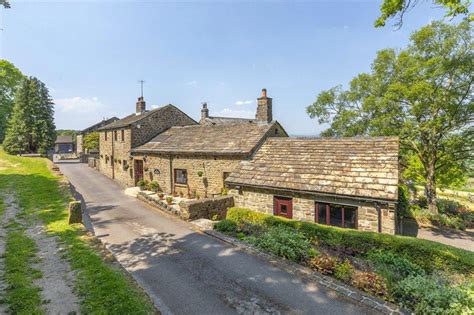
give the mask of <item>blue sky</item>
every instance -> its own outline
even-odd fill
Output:
[[[173,103],[194,118],[199,119],[201,102],[207,101],[211,115],[253,117],[256,105],[255,100],[264,86],[273,100],[274,118],[280,121],[291,135],[316,135],[325,128],[307,116],[305,107],[312,103],[319,92],[339,84],[346,85],[352,77],[369,69],[377,50],[389,47],[402,48],[407,45],[409,36],[415,29],[443,16],[443,11],[426,4],[420,5],[407,15],[403,27],[396,31],[390,26],[377,30],[372,25],[378,14],[379,1],[319,1],[303,2],[267,1],[263,2],[207,1],[172,2],[144,1],[77,1],[29,2],[12,0],[12,10],[3,10],[1,23],[4,28],[1,45],[2,57],[12,62],[25,74],[36,76],[46,83],[56,104],[56,126],[62,129],[82,129],[106,117],[122,117],[134,111],[135,103],[140,91],[138,80],[145,80],[144,94],[148,107]]]

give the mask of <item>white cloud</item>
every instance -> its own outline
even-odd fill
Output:
[[[82,130],[100,121],[105,118],[109,118],[118,114],[115,112],[111,112],[108,107],[104,104],[96,97],[83,97],[77,96],[75,97],[58,99],[54,99],[55,107],[55,122],[58,129],[71,129]]]
[[[189,86],[195,86],[199,83],[195,80],[194,80],[184,83]]]
[[[228,117],[247,118],[253,119],[254,117],[255,119],[255,111],[249,110],[236,110],[229,108],[225,108],[215,114],[218,114],[215,116]]]
[[[53,100],[56,106],[56,110],[60,112],[67,113],[75,112],[76,113],[86,113],[96,111],[104,107],[97,97],[84,98],[78,96],[70,98],[57,99]]]
[[[236,101],[235,104],[236,105],[240,106],[243,105],[248,105],[253,103],[255,101],[251,100],[238,100],[240,101]]]
[[[158,105],[151,105],[151,109],[155,109],[161,107]]]

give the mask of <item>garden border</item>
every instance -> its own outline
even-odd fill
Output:
[[[351,286],[344,284],[337,280],[322,274],[309,268],[277,256],[261,251],[246,243],[217,231],[201,228],[197,229],[208,235],[230,244],[269,263],[273,266],[295,275],[299,277],[319,284],[333,290],[347,298],[353,300],[370,308],[377,310],[384,314],[408,314],[410,313],[394,304],[373,296],[367,294]]]

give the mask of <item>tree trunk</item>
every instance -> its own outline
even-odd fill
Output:
[[[426,179],[425,194],[427,200],[428,210],[433,213],[438,213],[437,204],[436,182],[435,179],[435,167],[434,163],[430,163],[428,166]]]

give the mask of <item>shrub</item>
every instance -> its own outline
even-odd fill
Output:
[[[441,278],[434,276],[425,276],[418,275],[407,277],[398,283],[393,293],[394,298],[404,307],[418,314],[472,314],[474,311],[474,283],[467,284],[457,287],[451,287],[447,281]]]
[[[404,278],[413,275],[424,275],[425,273],[423,269],[419,266],[411,262],[405,258],[397,255],[391,252],[385,251],[373,251],[368,254],[367,259],[374,266],[378,273],[386,279],[389,286],[392,287],[395,283]]]
[[[349,282],[351,280],[355,270],[350,261],[346,259],[343,263],[338,264],[335,269],[334,272],[335,277],[340,280],[345,282]]]
[[[311,268],[316,270],[324,274],[334,274],[334,272],[338,263],[337,259],[325,254],[323,254],[310,259],[308,263]]]
[[[149,186],[150,186],[150,190],[154,191],[155,192],[159,191],[160,187],[157,181],[152,181]]]
[[[140,180],[137,182],[137,186],[141,188],[145,188],[146,184],[144,180]]]
[[[234,235],[237,231],[237,224],[231,220],[225,219],[214,225],[214,229],[226,234],[230,234]]]
[[[474,253],[435,242],[409,237],[345,229],[329,226],[287,219],[255,212],[241,208],[230,208],[227,214],[227,218],[235,222],[239,226],[245,223],[257,224],[268,227],[279,226],[285,226],[296,230],[306,235],[308,239],[316,239],[320,245],[336,248],[356,254],[365,255],[374,250],[389,251],[408,260],[412,263],[421,267],[428,272],[435,270],[443,270],[449,272],[455,272],[471,276],[474,272]]]
[[[384,296],[387,294],[386,285],[384,281],[380,276],[375,273],[371,272],[356,272],[352,278],[352,285],[359,289],[374,295]]]
[[[310,241],[300,232],[290,228],[281,226],[283,227],[271,227],[255,240],[255,245],[264,250],[279,256],[298,262],[308,257],[311,247]]]

